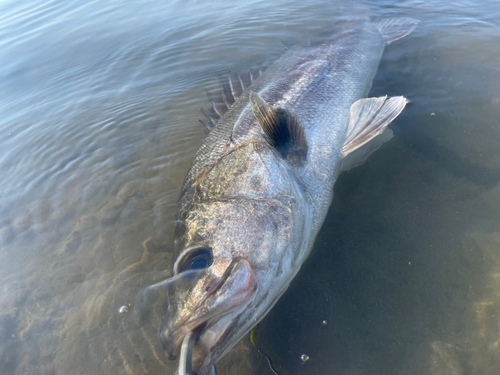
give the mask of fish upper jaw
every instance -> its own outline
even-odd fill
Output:
[[[231,262],[222,276],[215,281],[210,272],[205,272],[183,301],[179,301],[179,295],[167,299],[163,314],[162,325],[160,332],[160,340],[166,353],[171,359],[175,359],[179,353],[182,342],[187,333],[195,331],[199,337],[193,349],[193,370],[197,371],[202,367],[210,366],[219,359],[216,352],[212,353],[214,347],[220,344],[220,340],[232,322],[243,310],[253,297],[257,289],[257,282],[251,266],[247,260],[242,258],[236,258]]]

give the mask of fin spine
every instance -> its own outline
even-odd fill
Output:
[[[240,75],[240,74],[228,72],[228,75],[219,75],[218,80],[220,91],[219,93],[213,93],[207,90],[206,93],[212,107],[207,110],[202,108],[201,111],[204,116],[208,118],[209,123],[200,120],[200,123],[204,125],[207,132],[210,132],[215,126],[218,121],[229,109],[236,99],[240,97],[252,84],[255,80],[259,78],[263,70],[259,69],[252,69]]]

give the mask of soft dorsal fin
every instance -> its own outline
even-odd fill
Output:
[[[295,115],[285,108],[269,106],[257,93],[251,91],[250,98],[251,107],[255,116],[260,124],[271,145],[286,159],[290,158],[303,160],[307,157],[308,145],[303,126],[299,122]]]
[[[367,143],[385,130],[388,125],[399,115],[408,101],[402,96],[390,98],[386,97],[360,99],[351,106],[350,113],[350,120],[346,137],[342,150],[342,156],[344,157],[355,150]]]
[[[208,133],[213,129],[220,118],[224,115],[239,96],[241,96],[244,90],[248,89],[251,85],[262,73],[265,68],[260,69],[252,69],[249,71],[242,74],[233,73],[229,72],[228,75],[219,75],[219,81],[220,93],[212,93],[207,90],[207,95],[213,107],[207,110],[201,108],[201,112],[208,118],[209,122],[207,123],[201,120],[199,120],[202,125],[203,123]]]
[[[392,18],[382,19],[375,24],[381,35],[385,38],[387,45],[410,34],[417,26],[420,22],[420,20],[414,19],[407,17],[403,17],[399,18]]]
[[[376,152],[383,144],[387,142],[393,138],[393,134],[392,129],[386,128],[383,132],[362,146],[342,158],[341,171],[348,171],[364,164],[374,152]]]
[[[282,40],[281,42],[282,44],[285,48],[287,50],[295,46],[296,44],[296,42],[286,40]]]

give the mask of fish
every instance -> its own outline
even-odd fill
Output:
[[[357,153],[356,160],[362,159],[379,147],[376,140],[383,137],[388,125],[401,113],[408,101],[404,96],[367,98],[384,49],[389,44],[410,34],[417,26],[418,20],[405,17],[385,19],[375,22],[368,19],[340,24],[306,43],[295,44],[264,71],[246,77],[235,74],[220,79],[221,92],[217,94],[208,93],[213,108],[206,112],[208,134],[199,149],[184,181],[178,203],[174,240],[174,255],[173,276],[165,282],[165,298],[159,330],[159,340],[169,358],[176,359],[185,336],[192,333],[197,337],[192,352],[192,369],[199,375],[214,374],[214,366],[231,348],[260,322],[283,294],[309,254],[332,201],[335,181],[346,165],[355,166],[357,161],[345,161]]]

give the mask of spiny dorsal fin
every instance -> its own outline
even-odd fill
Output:
[[[205,126],[207,133],[213,129],[220,118],[224,115],[239,96],[250,87],[253,82],[261,75],[264,69],[262,69],[251,69],[250,71],[240,74],[228,72],[228,75],[219,75],[219,86],[221,90],[219,93],[212,93],[207,90],[207,95],[212,105],[212,107],[207,110],[201,109],[201,111],[209,120],[208,124],[201,120],[198,121]]]
[[[297,118],[286,108],[269,106],[256,92],[251,92],[250,98],[251,107],[270,143],[285,159],[291,158],[303,160],[307,157],[308,146],[303,126],[299,122]]]
[[[342,156],[344,157],[355,150],[367,143],[378,135],[382,133],[389,124],[399,115],[408,101],[402,96],[390,98],[386,97],[360,99],[351,106],[350,113],[350,121],[348,127],[347,135],[342,148]]]
[[[387,44],[389,44],[410,34],[417,26],[420,22],[420,20],[410,18],[406,17],[400,18],[391,18],[383,19],[377,22],[376,25],[377,28],[381,34],[385,39]]]

